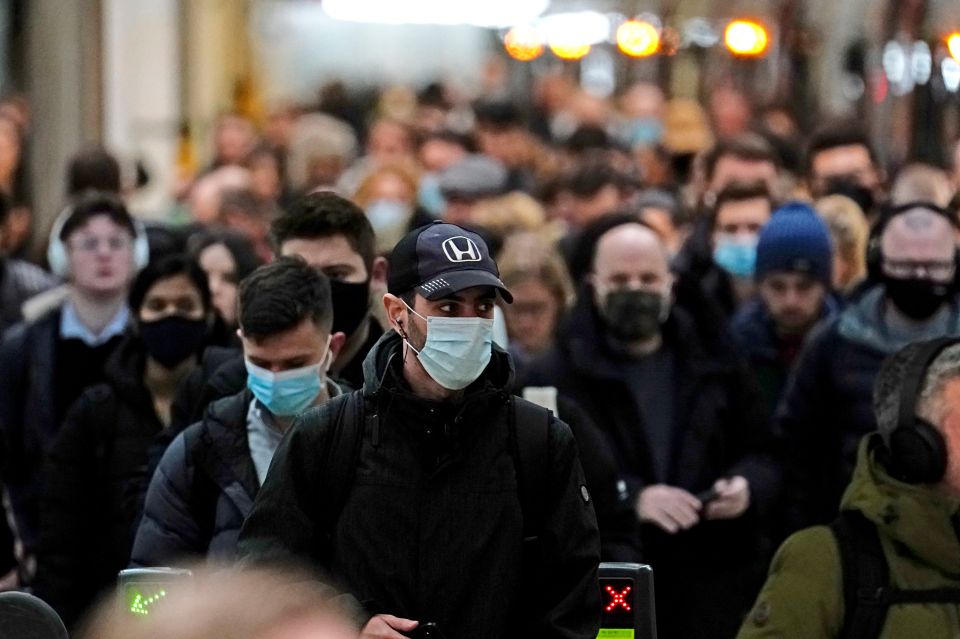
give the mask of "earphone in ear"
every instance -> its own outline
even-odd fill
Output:
[[[70,274],[69,261],[66,245],[60,237],[64,226],[75,211],[75,206],[68,206],[58,215],[51,230],[47,252],[47,259],[49,267],[52,273],[61,279],[68,279]],[[133,250],[134,270],[139,271],[146,267],[149,262],[149,245],[145,228],[141,220],[131,219],[134,227]]]

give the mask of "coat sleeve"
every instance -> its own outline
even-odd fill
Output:
[[[835,409],[830,397],[833,377],[831,368],[830,355],[835,340],[830,339],[832,333],[828,328],[832,324],[813,334],[803,349],[788,382],[783,398],[777,409],[774,421],[778,457],[784,470],[783,533],[788,534],[810,525],[826,523],[835,517],[838,504],[825,504],[822,496],[829,491],[825,478],[833,474],[825,470],[825,464],[831,463],[833,456],[827,455],[831,420],[828,411]]]
[[[150,482],[147,492],[143,516],[136,533],[131,559],[131,567],[145,567],[168,566],[190,556],[204,556],[210,540],[203,532],[190,507],[193,496],[195,472],[189,461],[185,433],[180,433],[165,452]],[[199,423],[192,428],[199,428]]]
[[[737,639],[831,639],[839,636],[844,618],[842,575],[837,545],[832,533],[825,527],[815,527],[799,532],[787,539],[778,551],[770,567],[768,578],[755,603],[737,635]]]
[[[543,559],[542,597],[544,611],[537,636],[571,639],[594,639],[598,634],[601,603],[598,581],[598,569],[600,558],[600,543],[596,519],[573,437],[569,427],[559,420],[552,420],[549,434],[551,495],[549,495],[544,530],[541,536]]]
[[[749,482],[752,506],[765,518],[770,516],[780,492],[782,476],[774,454],[775,444],[770,416],[758,384],[746,361],[738,359],[730,388],[732,407],[730,418],[731,433],[735,443],[734,450],[740,450],[742,455],[727,472],[727,476],[742,475]]]
[[[315,418],[318,412],[314,409],[299,417],[274,454],[268,473],[255,501],[253,508],[241,530],[238,545],[238,555],[243,563],[291,565],[316,571],[321,569],[321,550],[325,541],[319,538],[321,533],[318,489],[321,482],[320,463],[324,456],[326,424],[317,424]]]
[[[586,413],[573,401],[563,396],[557,396],[559,417],[568,424],[575,439],[588,489],[592,497],[600,534],[602,559],[606,561],[639,562],[641,557],[639,525],[625,479],[618,471],[616,461],[607,441]]]
[[[95,387],[85,391],[68,412],[44,468],[44,490],[40,499],[40,530],[35,587],[37,594],[55,608],[68,625],[74,621],[93,596],[87,582],[97,570],[90,562],[98,543],[96,529],[99,510],[91,500],[98,493],[96,460],[97,416],[93,409],[92,394],[109,391]]]

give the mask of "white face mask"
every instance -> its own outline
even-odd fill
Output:
[[[438,384],[449,390],[461,390],[478,379],[488,365],[492,355],[493,319],[473,318],[424,317],[406,305],[410,311],[427,322],[427,334],[424,346],[418,352],[405,337],[404,341],[417,355],[418,359],[425,370]]]

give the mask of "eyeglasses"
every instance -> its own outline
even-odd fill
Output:
[[[88,253],[94,253],[98,251],[101,245],[105,245],[111,252],[119,252],[128,249],[132,243],[130,238],[121,235],[117,235],[106,238],[91,236],[82,237],[77,240],[70,243],[70,246],[73,250]]]
[[[955,262],[951,260],[947,261],[932,261],[890,260],[884,259],[883,264],[883,269],[889,275],[897,278],[926,277],[936,280],[947,280],[954,276],[955,268]]]

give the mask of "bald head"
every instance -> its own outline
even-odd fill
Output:
[[[924,209],[913,209],[892,218],[884,230],[881,240],[881,246],[885,265],[889,262],[922,263],[952,263],[956,247],[956,237],[953,226],[941,215]]]
[[[669,270],[669,258],[666,248],[661,239],[654,231],[640,224],[630,223],[615,227],[601,236],[597,243],[591,277],[591,281],[598,296],[615,289],[639,289],[668,294],[674,280]]]

